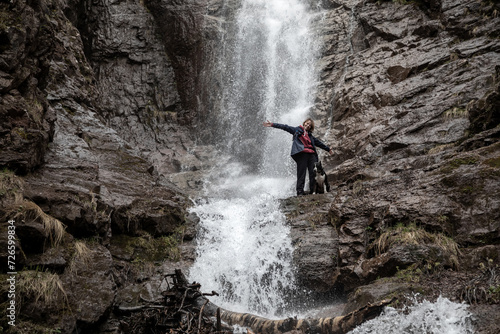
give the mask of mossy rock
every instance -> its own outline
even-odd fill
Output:
[[[491,167],[498,169],[500,169],[500,156],[498,157],[497,157],[485,160],[484,162],[483,160],[483,164],[485,164]]]
[[[418,285],[392,280],[385,279],[383,280],[378,280],[371,284],[360,287],[348,296],[348,301],[342,313],[343,315],[347,314],[368,304],[369,303],[373,303],[385,299],[389,299],[396,298],[396,304],[402,304],[409,294],[424,292],[422,287]],[[391,305],[396,306],[398,305]]]
[[[463,157],[454,159],[448,162],[445,166],[440,169],[441,173],[450,173],[462,166],[467,165],[473,165],[478,163],[479,162],[478,158],[471,156],[466,156],[468,157]]]
[[[124,260],[134,262],[151,262],[162,261],[167,259],[172,260],[178,260],[180,256],[180,252],[178,246],[181,241],[182,235],[182,231],[179,231],[179,233],[175,233],[169,236],[165,236],[154,238],[146,233],[140,236],[133,236],[123,235],[114,236],[111,240],[110,251],[114,257]]]

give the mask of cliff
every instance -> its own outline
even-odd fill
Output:
[[[28,332],[43,332],[43,328],[56,328],[64,333],[118,330],[119,320],[113,312],[114,305],[135,305],[162,285],[161,275],[192,262],[196,219],[186,213],[190,195],[199,191],[203,176],[215,162],[212,132],[204,122],[218,103],[210,93],[221,83],[211,76],[221,33],[227,28],[221,18],[237,6],[235,1],[183,0],[4,0],[0,2],[0,171],[1,259],[7,263],[7,220],[16,221],[16,263],[20,287],[18,297],[18,327]],[[314,293],[347,298],[345,313],[363,303],[418,290],[431,298],[440,293],[454,300],[477,304],[478,332],[491,333],[498,331],[499,275],[500,241],[500,119],[499,92],[500,72],[499,7],[497,2],[473,0],[372,1],[322,0],[322,19],[313,26],[322,40],[320,78],[313,112],[319,136],[334,147],[335,155],[323,158],[333,190],[330,194],[287,200],[282,203],[292,228],[298,279]],[[29,281],[54,284],[50,295],[38,294]],[[2,303],[9,302],[2,292]]]
[[[453,300],[477,303],[479,299],[495,304],[499,297],[485,280],[496,279],[485,273],[499,266],[499,130],[499,82],[498,5],[492,2],[423,1],[419,2],[387,1],[330,1],[331,9],[318,27],[325,41],[321,62],[322,70],[316,105],[317,117],[322,120],[321,132],[334,147],[335,156],[322,158],[335,187],[331,200],[310,199],[308,203],[288,203],[292,224],[302,231],[295,236],[305,252],[316,244],[322,244],[324,251],[306,259],[302,256],[296,260],[303,265],[303,281],[327,291],[337,288],[348,293],[349,302],[359,303],[411,291],[432,295],[442,293]],[[470,291],[489,290],[478,298],[470,296]],[[498,331],[497,326],[477,329],[486,333]],[[314,212],[307,212],[312,203],[318,207]],[[315,235],[311,241],[304,241],[304,235]],[[332,235],[329,241],[316,235]]]

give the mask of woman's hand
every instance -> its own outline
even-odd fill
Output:
[[[332,153],[334,153],[332,149],[330,149],[329,154],[332,155],[334,154]]]
[[[267,120],[266,122],[263,122],[263,126],[266,127],[272,127],[272,125],[273,123]]]

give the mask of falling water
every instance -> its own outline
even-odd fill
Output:
[[[295,289],[292,263],[292,246],[284,215],[280,210],[279,200],[294,194],[294,168],[290,155],[292,136],[280,130],[262,127],[263,121],[267,120],[298,126],[307,115],[311,106],[315,80],[314,64],[315,58],[315,48],[309,27],[312,14],[300,0],[243,0],[234,20],[234,35],[228,34],[224,48],[226,52],[221,64],[223,89],[221,93],[220,110],[216,112],[215,126],[219,140],[220,163],[205,182],[205,196],[191,209],[201,218],[198,237],[197,258],[189,276],[202,284],[203,290],[220,292],[220,297],[211,299],[216,303],[231,310],[256,313],[270,317],[280,316],[287,307],[287,298]]]
[[[229,36],[225,42],[232,45],[223,47],[227,52],[220,67],[224,72],[222,82],[223,87],[221,109],[217,115],[218,128],[224,138],[220,150],[229,151],[237,160],[255,168],[263,175],[282,175],[290,172],[290,164],[282,163],[289,160],[290,138],[284,138],[282,133],[277,133],[261,127],[263,121],[268,120],[295,125],[300,124],[309,112],[312,105],[316,77],[315,72],[316,46],[310,30],[310,22],[314,14],[309,12],[301,0],[243,0],[235,19],[234,37]]]

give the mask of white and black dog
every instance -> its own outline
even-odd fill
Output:
[[[327,176],[324,170],[320,161],[315,163],[314,168],[314,175],[315,183],[313,188],[312,194],[323,194],[325,191],[325,187],[327,192],[331,191],[330,190],[330,185],[329,185]]]

